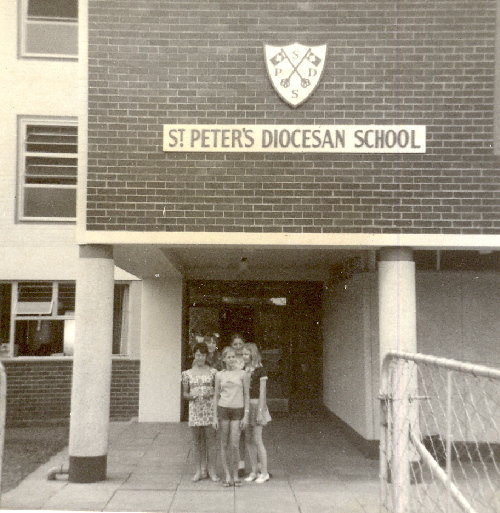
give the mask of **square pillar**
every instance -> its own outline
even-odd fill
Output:
[[[147,279],[143,280],[142,297],[141,350],[141,360],[139,402],[139,422],[176,422],[180,421],[181,391],[182,326],[183,278],[179,275],[160,278]]]

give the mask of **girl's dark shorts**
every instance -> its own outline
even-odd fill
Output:
[[[219,420],[239,420],[243,419],[244,413],[244,408],[233,408],[218,406],[217,408],[218,412],[218,416]]]

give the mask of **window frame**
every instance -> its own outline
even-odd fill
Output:
[[[19,24],[18,53],[20,58],[31,59],[54,60],[63,60],[74,61],[78,60],[78,16],[76,19],[63,17],[57,18],[36,19],[36,18],[29,19],[28,12],[29,0],[21,0],[19,3],[19,17],[18,15]],[[76,26],[77,48],[77,53],[43,53],[29,52],[27,48],[28,24],[36,24],[72,26]]]
[[[65,223],[76,223],[77,216],[76,205],[76,199],[78,183],[78,162],[79,158],[78,143],[78,125],[76,117],[31,116],[23,116],[18,116],[18,187],[17,210],[17,221],[22,222]],[[53,158],[58,155],[62,155],[66,158],[72,158],[76,159],[76,182],[74,185],[62,184],[46,184],[37,187],[26,183],[26,161],[29,156],[36,157],[48,156]],[[37,189],[35,188],[73,190],[75,191],[75,217],[39,216],[28,216],[24,214],[25,206],[25,189]],[[74,154],[70,153],[60,154],[56,153],[52,154],[40,152],[28,152],[26,148],[27,134],[27,130],[30,125],[41,125],[55,127],[64,127],[69,126],[76,127],[77,131],[77,150]]]
[[[74,311],[70,314],[58,314],[57,309],[59,294],[59,287],[61,283],[75,283],[71,281],[61,280],[57,281],[47,280],[21,280],[12,283],[11,323],[11,337],[9,343],[9,356],[16,358],[30,357],[33,358],[44,358],[44,356],[34,355],[15,355],[15,339],[16,323],[19,321],[58,321],[75,320],[75,315]],[[19,285],[26,282],[33,283],[31,282],[51,283],[52,289],[52,297],[51,301],[52,307],[50,314],[36,314],[26,315],[17,313],[18,310],[17,305],[22,302],[19,299]]]
[[[58,314],[57,309],[59,294],[59,289],[61,284],[76,284],[75,280],[28,280],[6,281],[1,280],[0,283],[10,285],[11,290],[10,307],[10,321],[9,332],[8,353],[1,356],[0,361],[6,358],[15,360],[22,359],[72,358],[72,355],[15,355],[15,343],[16,321],[65,321],[70,320],[75,321],[75,312],[62,314]],[[17,308],[19,296],[19,285],[28,282],[52,283],[52,301],[53,307],[50,314],[33,314],[29,315],[17,314]],[[123,301],[121,307],[121,314],[120,337],[119,346],[120,352],[111,354],[112,358],[125,358],[129,356],[130,298],[130,282],[119,281],[115,281],[114,286],[123,286]]]

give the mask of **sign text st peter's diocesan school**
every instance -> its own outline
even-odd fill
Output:
[[[426,127],[421,125],[404,126],[400,125],[222,125],[179,125],[163,125],[163,151],[168,152],[269,152],[324,153],[426,153]]]

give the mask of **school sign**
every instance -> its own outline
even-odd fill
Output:
[[[163,151],[168,152],[266,152],[307,153],[426,153],[426,127],[421,125],[413,126],[387,125],[328,125],[324,126],[314,125],[163,125]]]

